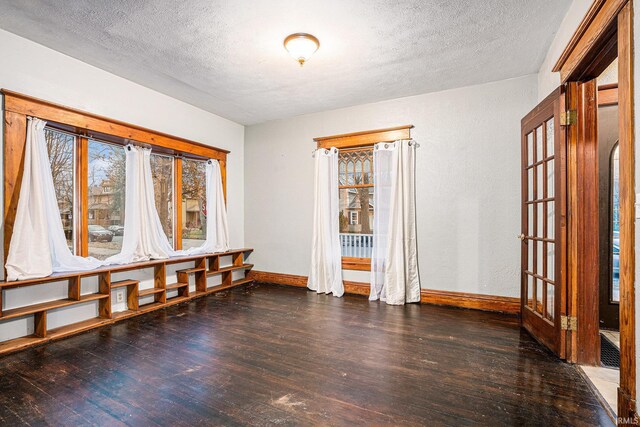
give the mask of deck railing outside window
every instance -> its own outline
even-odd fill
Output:
[[[340,233],[340,238],[341,248],[343,257],[370,258],[371,256],[373,245],[373,234]]]

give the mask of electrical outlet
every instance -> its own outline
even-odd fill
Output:
[[[122,303],[124,300],[124,292],[120,291],[119,291],[117,292],[116,293],[116,303]]]

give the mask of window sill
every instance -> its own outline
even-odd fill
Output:
[[[342,257],[342,270],[349,270],[370,271],[371,269],[371,263],[370,258],[362,258],[346,257]]]

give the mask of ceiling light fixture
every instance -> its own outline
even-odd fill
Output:
[[[311,34],[303,33],[295,33],[286,37],[284,41],[284,46],[291,56],[299,62],[301,66],[317,51],[320,45],[319,40]]]

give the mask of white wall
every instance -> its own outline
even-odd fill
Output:
[[[134,83],[7,32],[0,29],[0,50],[2,57],[0,68],[0,87],[34,96],[61,104],[229,150],[227,175],[228,181],[228,207],[231,244],[235,247],[244,247],[244,126],[222,118]],[[3,302],[3,308],[7,308],[64,297],[66,288],[51,284],[36,288],[22,288],[10,291]],[[64,311],[55,317],[57,326],[95,316],[95,306],[80,307]],[[9,323],[0,323],[0,340],[22,335],[33,327],[28,320]]]
[[[567,45],[571,37],[575,31],[593,2],[593,0],[574,0],[570,6],[560,26],[557,31],[538,74],[538,99],[542,100],[560,85],[560,78],[559,73],[552,73],[552,69],[556,62]]]
[[[308,275],[311,241],[313,194],[313,164],[311,153],[315,147],[313,137],[406,124],[415,124],[412,135],[421,145],[417,153],[417,204],[420,270],[423,288],[519,297],[520,244],[516,237],[520,231],[520,120],[537,102],[537,76],[530,75],[520,78],[302,116],[247,127],[245,141],[245,229],[248,246],[256,248],[252,258],[257,270],[300,275]],[[355,275],[349,272],[347,279],[367,281],[367,274]]]

